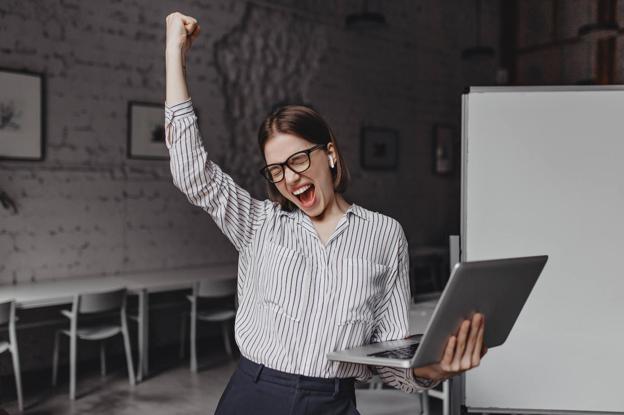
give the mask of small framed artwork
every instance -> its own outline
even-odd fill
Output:
[[[44,78],[42,74],[6,69],[0,69],[0,159],[23,160],[43,160],[45,155],[44,118],[45,114],[44,105]]]
[[[361,166],[366,169],[385,170],[392,170],[397,168],[398,162],[398,132],[393,129],[381,127],[367,127],[363,127],[361,131]]]
[[[453,169],[455,153],[454,147],[455,139],[455,130],[452,126],[441,124],[437,124],[434,126],[433,149],[433,173],[439,175],[449,175],[453,173]]]
[[[133,159],[168,160],[170,156],[165,144],[164,115],[164,108],[163,104],[132,101],[128,103],[128,125],[127,148],[127,157]]]

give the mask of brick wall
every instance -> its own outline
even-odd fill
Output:
[[[211,156],[257,197],[264,197],[263,184],[256,172],[260,162],[255,140],[257,125],[276,101],[293,100],[311,103],[326,117],[338,137],[354,180],[346,199],[399,219],[412,244],[440,244],[459,229],[459,171],[447,178],[432,175],[432,132],[435,122],[455,125],[459,144],[460,94],[469,83],[493,83],[496,62],[481,63],[483,69],[468,71],[460,58],[461,50],[475,43],[474,4],[458,0],[440,2],[401,0],[377,3],[388,20],[388,28],[368,34],[345,30],[344,15],[360,8],[360,2],[301,1],[289,0],[261,1],[110,1],[106,2],[6,0],[0,3],[0,67],[45,73],[46,85],[46,160],[39,162],[0,161],[0,186],[18,203],[17,215],[0,208],[0,284],[84,275],[106,275],[130,271],[193,266],[237,260],[235,251],[204,212],[189,205],[184,196],[173,187],[167,162],[126,159],[127,102],[133,100],[160,103],[164,102],[164,17],[175,9],[199,18],[203,30],[189,57],[189,87],[201,117],[201,129]],[[360,168],[360,129],[364,124],[396,128],[400,136],[398,170],[374,173]],[[482,34],[484,43],[498,47],[498,1],[484,1]]]

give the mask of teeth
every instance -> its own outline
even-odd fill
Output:
[[[307,190],[311,187],[311,185],[307,185],[293,192],[293,194],[297,196],[301,194]]]

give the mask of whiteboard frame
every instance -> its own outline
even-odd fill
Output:
[[[467,188],[467,131],[469,110],[468,105],[468,95],[478,93],[515,92],[561,92],[606,91],[624,91],[624,85],[568,85],[554,86],[489,86],[469,87],[467,92],[463,93],[461,99],[462,112],[461,129],[461,168],[460,191],[460,260],[464,260],[466,249],[466,230],[467,220],[466,216]],[[451,399],[451,414],[474,413],[501,414],[574,414],[611,415],[624,414],[624,412],[599,411],[553,410],[547,410],[500,408],[466,407],[466,391],[465,387],[466,377],[462,374],[456,378],[460,384],[457,393],[457,399]]]

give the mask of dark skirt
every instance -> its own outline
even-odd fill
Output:
[[[275,370],[253,362],[241,356],[239,366],[229,381],[219,402],[215,415],[321,415],[359,415],[356,406],[354,382],[354,378],[320,378],[291,374]]]

